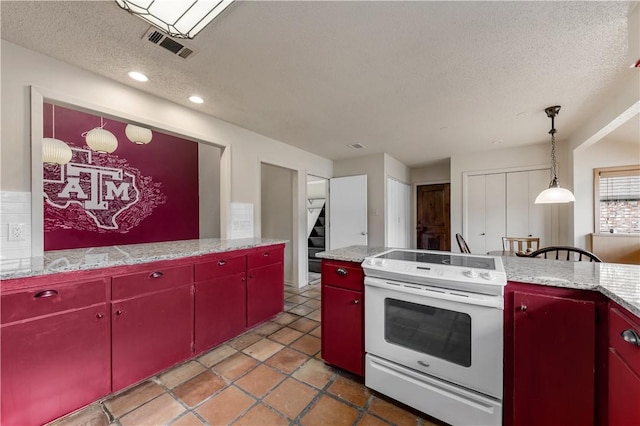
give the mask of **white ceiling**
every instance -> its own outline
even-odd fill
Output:
[[[119,8],[114,1],[0,1],[1,38],[284,142],[334,160],[385,152],[412,168],[461,153],[549,142],[550,121],[542,110],[556,104],[563,106],[556,121],[559,139],[565,139],[594,113],[611,88],[632,71],[626,62],[628,2],[456,2],[237,1],[194,39],[185,42],[198,53],[186,61],[142,39],[149,25]],[[151,81],[141,84],[128,78],[126,72],[136,69],[148,75]],[[196,92],[207,101],[202,105],[191,104],[186,98]],[[345,145],[360,143],[368,148],[354,151]]]

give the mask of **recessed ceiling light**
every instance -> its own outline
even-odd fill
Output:
[[[132,71],[128,73],[129,77],[133,79],[141,82],[145,82],[148,81],[148,77],[145,75],[139,72],[135,71]]]
[[[202,98],[198,96],[193,95],[189,97],[189,100],[194,103],[198,104],[202,104],[204,102],[203,98]]]

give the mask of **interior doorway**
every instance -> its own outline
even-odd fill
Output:
[[[294,266],[297,260],[295,253],[296,248],[294,230],[296,223],[294,216],[294,188],[297,188],[297,171],[261,162],[261,187],[260,210],[261,238],[286,240],[284,256],[285,285],[294,285]]]
[[[328,179],[323,178],[311,175],[307,175],[307,198],[306,202],[307,216],[307,226],[308,284],[316,284],[320,282],[321,276],[321,260],[315,257],[315,254],[326,250],[328,246],[328,234],[326,231],[328,227],[327,203],[328,183]]]
[[[450,183],[434,184],[417,186],[416,219],[416,247],[420,249],[450,251],[451,247],[450,208]]]

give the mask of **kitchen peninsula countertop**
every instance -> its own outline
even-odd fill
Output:
[[[508,281],[584,290],[599,291],[640,318],[640,265],[588,262],[576,262],[509,256],[501,256]],[[317,253],[316,257],[327,259],[362,263],[366,257],[378,254],[391,248],[361,246],[351,246],[344,248]]]
[[[65,250],[46,251],[42,257],[3,260],[0,264],[0,280],[38,276],[63,272],[69,272],[138,264],[225,252],[278,244],[284,244],[286,240],[252,238],[225,240],[211,238],[179,241],[150,243]]]

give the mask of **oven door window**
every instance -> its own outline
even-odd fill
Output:
[[[384,326],[385,338],[387,342],[433,356],[466,367],[471,367],[471,317],[465,313],[398,300],[386,298],[385,303]]]

